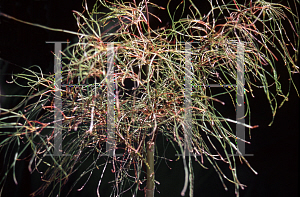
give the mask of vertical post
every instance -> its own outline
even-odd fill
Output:
[[[189,155],[192,150],[191,145],[192,140],[191,136],[192,124],[192,109],[191,111],[192,104],[191,97],[192,89],[191,80],[192,82],[192,78],[191,65],[192,67],[191,60],[191,43],[187,42],[185,42],[185,90],[184,94],[185,98],[185,107],[184,126],[184,136],[185,140],[184,151],[186,156]]]
[[[241,125],[245,123],[244,115],[244,87],[245,83],[244,74],[244,45],[242,42],[238,42],[237,45],[237,76],[236,80],[237,88],[236,95],[237,99],[236,108],[236,121],[237,121],[242,124],[236,124],[236,136],[241,139],[245,139],[245,126]],[[245,142],[241,141],[242,140],[237,140],[237,147],[244,157],[245,153]]]
[[[108,156],[112,156],[111,157],[115,156],[115,143],[116,145],[115,138],[115,112],[114,107],[115,99],[115,95],[114,91],[115,87],[114,66],[114,43],[108,43],[108,48],[107,46],[108,51],[107,58],[107,105],[107,138],[106,149],[108,153]]]
[[[62,43],[69,43],[67,42],[45,42],[48,43],[54,43],[55,50],[54,51],[55,54],[54,61],[55,84],[54,82],[55,87],[54,108],[54,152],[53,156],[62,156],[62,113],[61,115],[62,110],[61,89],[61,78],[62,80],[61,73],[61,48]]]

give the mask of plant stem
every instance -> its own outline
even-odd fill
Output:
[[[152,142],[151,140],[147,142],[147,162],[149,166],[147,168],[147,184],[145,190],[145,196],[148,197],[154,197],[154,187],[155,189],[154,180],[154,142]]]

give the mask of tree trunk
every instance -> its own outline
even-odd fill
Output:
[[[145,197],[154,197],[154,191],[155,187],[154,180],[154,142],[152,142],[151,140],[147,142],[147,162],[149,166],[147,166],[147,184],[145,190]]]

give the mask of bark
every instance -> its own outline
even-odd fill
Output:
[[[145,190],[145,197],[154,197],[154,191],[155,187],[154,180],[154,142],[150,141],[148,142],[147,143],[147,162],[149,166],[147,166],[147,184]]]

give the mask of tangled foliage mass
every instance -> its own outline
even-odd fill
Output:
[[[282,92],[275,64],[277,59],[283,59],[290,76],[289,84],[293,85],[292,74],[300,71],[296,64],[299,44],[299,32],[298,13],[293,13],[291,9],[282,5],[265,1],[248,1],[244,4],[237,4],[235,0],[228,4],[209,1],[210,9],[204,16],[192,2],[183,2],[177,7],[176,14],[186,5],[190,13],[175,22],[175,14],[169,12],[170,1],[166,9],[147,1],[136,3],[117,1],[113,3],[99,0],[90,11],[84,2],[84,12],[73,12],[80,30],[76,34],[80,40],[62,52],[61,98],[57,97],[58,86],[54,82],[55,74],[48,75],[35,71],[34,67],[14,76],[13,81],[18,84],[18,78],[27,79],[27,84],[19,84],[31,88],[21,103],[12,109],[2,109],[0,128],[15,128],[15,130],[0,133],[8,137],[0,145],[2,152],[6,146],[17,142],[19,149],[15,154],[7,154],[7,161],[13,161],[9,169],[14,170],[17,160],[25,157],[22,153],[30,146],[32,150],[29,170],[38,172],[41,165],[50,166],[42,174],[43,185],[33,195],[43,193],[50,185],[54,188],[50,193],[59,192],[70,176],[80,168],[87,158],[92,157],[93,161],[74,184],[86,174],[90,174],[101,167],[104,173],[108,162],[112,162],[115,173],[113,196],[118,196],[130,190],[135,195],[145,180],[143,164],[149,167],[146,157],[147,142],[155,142],[159,133],[180,147],[178,154],[184,154],[185,135],[184,131],[186,108],[185,87],[187,43],[191,43],[190,61],[192,90],[191,95],[192,128],[190,145],[189,168],[185,163],[185,170],[189,169],[189,180],[193,178],[192,174],[191,157],[195,158],[204,169],[203,156],[213,165],[221,180],[226,179],[235,184],[237,196],[239,188],[244,186],[239,182],[236,169],[235,158],[231,156],[239,149],[236,145],[237,137],[228,123],[234,121],[223,117],[215,107],[215,103],[226,104],[217,98],[220,94],[216,95],[212,94],[210,84],[224,84],[224,94],[231,96],[233,106],[237,105],[234,95],[236,88],[237,65],[238,43],[242,43],[244,48],[245,84],[245,91],[236,94],[244,94],[246,101],[246,116],[251,115],[247,95],[253,95],[253,87],[264,88],[274,116],[277,108],[277,95],[287,100],[287,95]],[[107,94],[109,80],[113,80],[114,96],[113,134],[116,144],[112,147],[119,156],[106,157],[110,151],[105,146],[108,140],[107,125],[109,120],[108,109],[110,98]],[[172,22],[169,26],[154,30],[149,26],[149,16],[161,20],[149,11],[149,7],[168,11]],[[62,124],[62,153],[70,156],[51,156],[54,150],[55,136],[54,125],[58,120]],[[62,107],[59,111],[63,120],[54,119],[55,99],[61,99]],[[229,165],[232,175],[225,175],[217,164],[216,160],[221,160]],[[292,37],[288,37],[282,21],[293,29]],[[110,11],[105,13],[98,12],[103,6]],[[108,26],[115,31],[111,33],[104,31]],[[244,157],[240,155],[241,159],[256,173],[250,166]],[[105,163],[98,163],[101,157],[107,158]],[[10,124],[8,120],[14,118],[18,120]],[[134,87],[125,87],[131,81]],[[192,195],[192,184],[190,184],[190,195]],[[243,124],[246,128],[256,127]],[[37,102],[29,103],[35,97]],[[26,146],[19,146],[22,141]],[[5,176],[1,181],[2,185],[5,180]],[[113,70],[109,70],[110,63]],[[295,1],[293,6],[299,3]],[[217,148],[221,146],[223,150]]]

